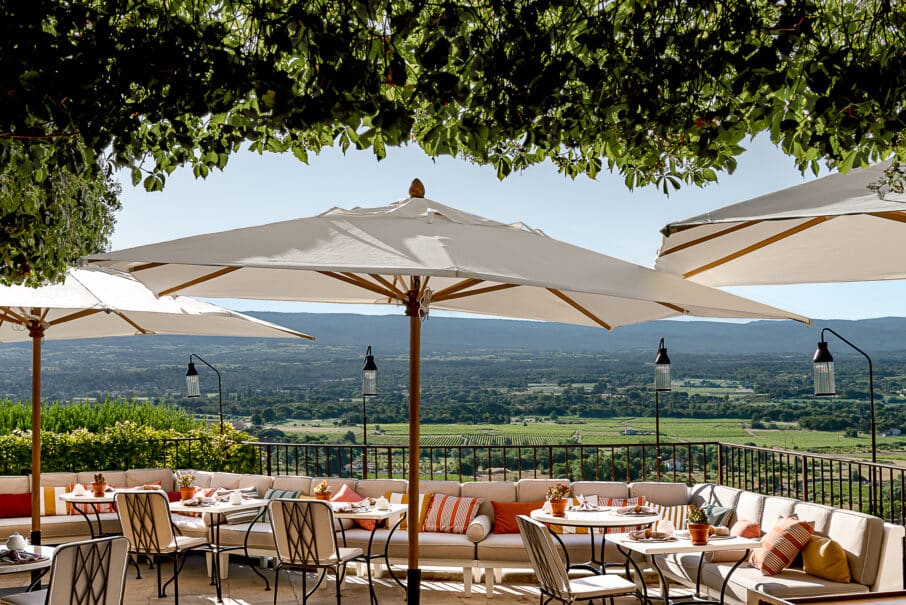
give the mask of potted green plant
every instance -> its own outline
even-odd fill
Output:
[[[180,473],[177,477],[179,487],[180,497],[183,500],[194,498],[196,490],[195,483],[196,478],[195,478],[194,474],[188,473]]]
[[[93,496],[99,498],[104,497],[107,487],[107,483],[105,478],[103,474],[98,473],[93,476],[93,481],[91,485],[92,489]]]
[[[315,486],[314,491],[314,495],[316,499],[321,500],[330,500],[332,493],[326,480],[323,480]]]
[[[566,509],[568,502],[568,498],[570,494],[570,488],[568,484],[564,483],[559,483],[548,486],[547,491],[547,499],[550,504],[552,515],[560,517],[565,516]]]
[[[693,505],[688,505],[687,526],[690,536],[690,540],[693,545],[702,545],[707,544],[711,527],[706,514],[701,508]]]

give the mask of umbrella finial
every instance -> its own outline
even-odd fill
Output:
[[[410,185],[409,190],[409,196],[415,198],[425,198],[425,188],[422,182],[417,178],[415,178]]]

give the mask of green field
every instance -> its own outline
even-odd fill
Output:
[[[421,443],[425,446],[451,447],[459,446],[530,445],[558,445],[566,443],[594,445],[655,442],[654,418],[575,419],[562,418],[557,422],[539,419],[504,425],[459,424],[425,425],[421,426]],[[773,448],[817,452],[852,453],[859,456],[869,450],[870,436],[861,433],[857,438],[847,438],[840,432],[800,430],[793,425],[769,430],[752,430],[749,421],[738,419],[668,419],[661,419],[661,443],[696,441],[719,441]],[[361,426],[339,426],[330,420],[307,424],[294,421],[274,426],[289,433],[335,435],[338,443],[350,430],[361,444]],[[382,434],[375,434],[373,425],[369,425],[368,443],[374,445],[402,445],[408,441],[408,425],[403,423],[379,424]],[[878,446],[884,460],[892,463],[906,458],[906,437],[878,437]],[[636,434],[623,434],[630,427]]]

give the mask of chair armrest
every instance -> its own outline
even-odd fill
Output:
[[[487,514],[478,514],[475,518],[469,525],[466,530],[466,535],[473,543],[477,543],[483,540],[491,533],[493,522]]]

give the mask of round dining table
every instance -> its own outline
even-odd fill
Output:
[[[660,521],[659,515],[645,508],[640,512],[619,513],[617,507],[591,507],[587,508],[571,507],[566,510],[564,516],[556,516],[543,509],[532,510],[529,517],[541,523],[564,527],[587,528],[591,546],[591,560],[581,563],[570,563],[566,547],[558,533],[550,532],[559,542],[564,553],[567,568],[580,569],[586,569],[596,573],[604,573],[607,565],[604,557],[607,529],[616,528],[633,528],[639,526],[643,527],[655,524]],[[602,536],[600,544],[600,554],[598,560],[594,559],[595,546],[594,529],[602,529]]]

